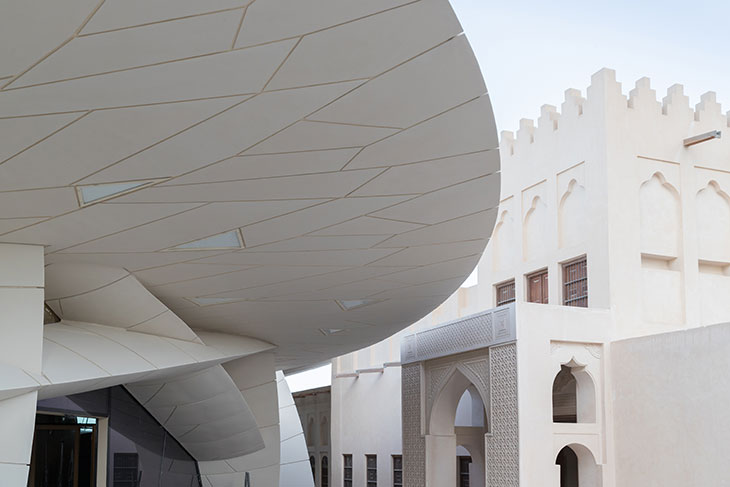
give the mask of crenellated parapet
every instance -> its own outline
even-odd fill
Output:
[[[604,68],[594,74],[584,96],[579,89],[569,89],[565,91],[564,98],[559,110],[553,105],[543,105],[537,122],[529,119],[521,119],[516,134],[511,131],[501,131],[501,145],[503,158],[508,159],[530,146],[538,145],[558,135],[568,127],[579,127],[607,114],[632,117],[639,117],[643,120],[649,117],[662,117],[666,120],[686,125],[688,137],[699,130],[722,130],[730,125],[730,112],[723,113],[715,92],[708,92],[702,95],[699,103],[692,108],[681,84],[675,84],[668,88],[666,96],[659,100],[648,77],[641,77],[627,95],[622,91],[622,86],[616,79],[615,70]]]

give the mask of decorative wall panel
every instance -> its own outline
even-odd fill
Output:
[[[486,445],[487,457],[487,474],[489,487],[519,487],[519,454],[518,421],[516,344],[512,344],[490,348],[490,360],[492,423],[491,431],[492,435],[487,437]]]
[[[404,487],[423,487],[425,483],[425,440],[421,433],[421,368],[420,364],[403,365],[401,370],[402,378],[402,420],[404,479]]]
[[[418,333],[404,337],[401,347],[401,353],[402,363],[407,363],[432,359],[487,347],[501,343],[505,343],[516,339],[514,312],[514,304],[509,304],[453,321],[441,326]]]

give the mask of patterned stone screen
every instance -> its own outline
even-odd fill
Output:
[[[456,369],[475,385],[483,398],[488,422],[488,434],[485,438],[486,487],[519,487],[519,453],[517,383],[517,349],[515,335],[514,305],[507,305],[404,338],[401,346],[402,371],[403,477],[405,487],[424,487],[426,483],[426,436],[432,407],[440,390]]]
[[[420,363],[402,366],[402,409],[403,445],[403,487],[423,487],[425,483],[425,440],[421,432],[421,398]]]

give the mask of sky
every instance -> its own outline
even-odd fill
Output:
[[[537,119],[542,104],[561,105],[565,89],[578,88],[584,93],[592,74],[604,67],[615,69],[626,95],[640,77],[649,77],[659,100],[665,96],[667,88],[676,83],[683,84],[692,105],[698,103],[700,95],[707,91],[716,91],[725,111],[730,110],[730,2],[724,1],[626,0],[599,1],[587,0],[512,0],[499,2],[490,0],[451,0],[481,67],[494,109],[498,130],[517,130],[521,118]]]
[[[615,69],[625,95],[633,88],[637,79],[649,77],[660,101],[669,86],[678,83],[683,85],[692,105],[699,103],[700,95],[708,91],[715,91],[726,112],[730,109],[730,1],[724,1],[626,0],[599,1],[587,0],[512,0],[499,2],[490,0],[450,0],[483,72],[494,110],[498,130],[517,130],[521,118],[537,119],[542,104],[552,104],[560,109],[565,89],[579,88],[584,96],[592,74],[604,67]],[[330,384],[331,367],[327,366],[287,377],[289,385],[293,392]],[[466,280],[464,286],[476,285],[476,273]]]

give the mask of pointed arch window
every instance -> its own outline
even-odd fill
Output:
[[[329,475],[328,456],[324,455],[321,460],[321,469],[320,473],[321,479],[321,487],[329,487]]]

